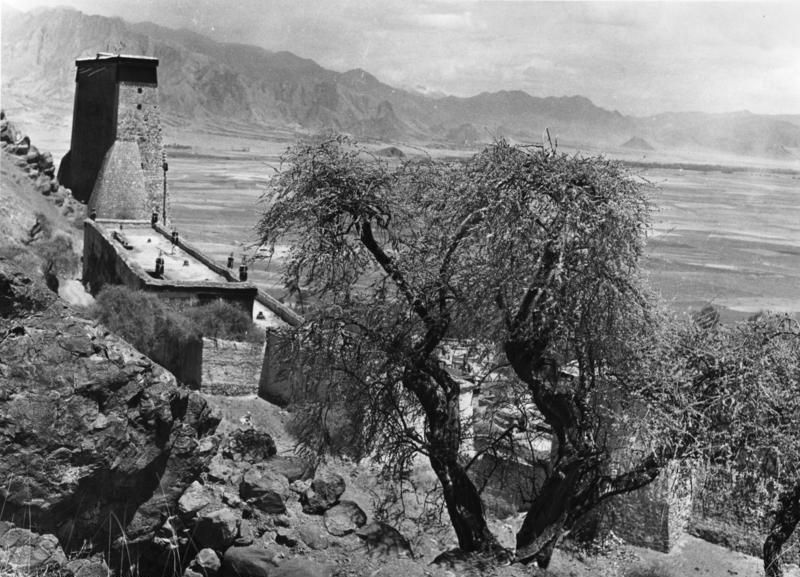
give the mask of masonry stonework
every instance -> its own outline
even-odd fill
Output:
[[[264,343],[241,342],[212,338],[204,338],[203,342],[201,387],[204,393],[229,396],[246,395],[255,395],[258,391],[264,353]]]
[[[144,174],[145,198],[135,204],[141,207],[140,213],[128,218],[149,218],[153,208],[163,213],[167,203],[164,182],[164,154],[157,85],[157,58],[106,54],[102,53],[96,57],[76,60],[77,70],[71,148],[58,173],[73,192],[73,196],[82,202],[89,202],[104,160],[108,151],[116,141],[133,142],[139,147],[140,167]],[[107,218],[119,218],[123,216],[106,211],[103,215],[104,206],[96,206],[98,213]]]

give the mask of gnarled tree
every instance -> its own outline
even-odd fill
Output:
[[[310,353],[304,356],[306,399],[312,401],[305,410],[318,409],[311,427],[320,441],[330,440],[324,414],[331,410],[346,411],[352,431],[344,437],[350,449],[361,448],[402,468],[415,453],[426,455],[441,486],[446,507],[460,547],[467,551],[495,551],[498,545],[487,527],[480,495],[466,472],[461,453],[463,433],[459,407],[461,386],[441,360],[438,349],[445,338],[452,335],[458,318],[457,288],[466,272],[459,260],[470,219],[462,217],[455,188],[463,185],[458,170],[431,163],[408,165],[392,171],[385,163],[368,155],[339,137],[291,149],[285,161],[289,164],[275,180],[269,206],[259,224],[260,237],[268,247],[285,240],[292,246],[285,273],[286,284],[312,293],[316,302],[307,324],[294,334],[299,346]]]
[[[308,324],[295,334],[307,351],[306,380],[320,409],[317,426],[332,407],[351,411],[351,442],[402,465],[414,453],[426,454],[437,476],[461,548],[469,551],[492,549],[496,542],[487,528],[479,493],[468,476],[462,444],[465,432],[459,413],[460,384],[443,362],[440,351],[445,338],[467,338],[501,350],[536,410],[519,413],[519,431],[532,422],[551,433],[553,446],[545,480],[517,538],[517,554],[546,566],[556,544],[588,512],[615,494],[631,491],[652,481],[668,459],[684,455],[695,415],[689,410],[692,392],[679,377],[672,327],[640,284],[638,270],[648,219],[648,206],[640,186],[616,164],[603,159],[571,157],[540,148],[520,148],[500,142],[465,162],[409,162],[393,169],[338,138],[291,149],[258,229],[265,245],[287,242],[291,247],[285,283],[313,293],[317,302]],[[510,428],[487,441],[491,444],[510,440]],[[614,449],[633,446],[622,460]],[[324,441],[326,428],[316,426]]]
[[[672,321],[660,311],[640,280],[639,267],[649,220],[649,208],[641,184],[630,177],[618,163],[598,158],[578,158],[539,148],[524,149],[500,143],[474,158],[467,167],[473,203],[486,208],[483,218],[474,226],[468,253],[474,286],[468,293],[474,300],[471,308],[486,337],[501,345],[514,372],[525,383],[541,417],[551,430],[553,445],[545,482],[537,494],[517,536],[517,558],[547,566],[555,544],[590,511],[614,495],[635,490],[652,481],[669,459],[688,455],[688,433],[697,417],[688,409],[691,392],[679,377]]]

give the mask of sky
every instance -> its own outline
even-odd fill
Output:
[[[523,90],[535,96],[584,95],[601,107],[639,116],[671,111],[727,112],[744,110],[768,114],[800,114],[800,2],[594,2],[507,0],[2,0],[3,4],[24,10],[43,6],[68,5],[90,14],[117,16],[133,21],[149,20],[172,28],[187,28],[221,41],[254,44],[273,51],[287,50],[338,71],[363,68],[393,86],[465,96],[501,90]]]

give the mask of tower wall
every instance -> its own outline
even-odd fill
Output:
[[[72,190],[74,197],[82,202],[88,202],[105,154],[112,144],[116,136],[117,113],[116,88],[116,68],[104,61],[88,62],[77,61],[77,67],[69,172],[70,178],[67,184]]]
[[[164,155],[157,86],[153,84],[121,81],[117,87],[118,110],[117,123],[117,139],[134,141],[139,145],[147,199],[145,204],[162,212],[164,177],[163,167]]]
[[[136,142],[139,148],[144,176],[146,197],[139,204],[162,211],[164,203],[164,156],[157,84],[158,59],[146,57],[100,54],[95,58],[77,60],[76,88],[69,172],[73,196],[88,203],[105,155],[116,140]]]

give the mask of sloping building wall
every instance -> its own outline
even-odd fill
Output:
[[[90,212],[95,211],[98,217],[108,219],[147,220],[152,212],[152,203],[148,201],[139,146],[133,141],[116,140],[106,154],[99,172],[88,204]]]

